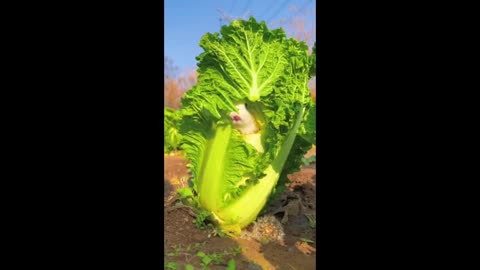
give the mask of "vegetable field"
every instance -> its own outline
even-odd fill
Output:
[[[165,269],[315,269],[316,233],[315,189],[316,185],[315,153],[316,137],[316,103],[312,98],[308,83],[316,73],[316,44],[311,51],[305,42],[286,37],[283,28],[269,29],[264,22],[258,22],[252,17],[248,20],[233,20],[230,25],[221,27],[220,33],[207,33],[200,39],[200,46],[205,51],[196,58],[198,62],[198,82],[181,97],[181,107],[176,110],[165,108],[164,136],[165,169],[164,173]]]
[[[187,160],[178,154],[166,154],[164,161],[164,209],[164,234],[165,256],[164,254],[165,269],[189,269],[186,265],[191,265],[195,269],[222,269],[228,269],[228,263],[232,258],[235,262],[236,269],[315,269],[316,261],[315,257],[316,249],[316,228],[315,219],[316,199],[315,195],[316,183],[315,147],[306,154],[300,171],[289,175],[290,182],[284,194],[269,206],[264,216],[268,216],[280,208],[286,208],[288,213],[282,212],[272,215],[280,221],[286,216],[288,221],[281,225],[285,234],[283,244],[273,239],[268,239],[270,232],[267,227],[264,231],[264,239],[256,239],[243,237],[233,238],[226,236],[215,235],[215,229],[208,226],[200,229],[195,223],[196,218],[193,211],[186,207],[182,207],[178,200],[176,190],[186,186],[189,175],[187,167]],[[299,200],[304,208],[298,212],[294,211]],[[212,261],[198,255],[199,251],[209,255]],[[253,225],[246,229],[252,230]]]

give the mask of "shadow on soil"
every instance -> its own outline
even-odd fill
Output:
[[[170,180],[168,179],[164,179],[164,198],[168,198],[175,190],[174,186],[170,184]]]

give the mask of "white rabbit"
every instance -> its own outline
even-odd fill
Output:
[[[243,134],[250,134],[255,133],[259,130],[258,125],[254,117],[247,109],[245,105],[246,104],[239,104],[235,106],[239,109],[239,113],[233,112],[230,113],[230,117],[232,118],[234,128],[238,130]]]

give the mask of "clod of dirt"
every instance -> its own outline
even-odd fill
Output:
[[[288,201],[287,204],[275,210],[272,214],[274,214],[283,213],[283,217],[281,223],[284,224],[288,222],[288,217],[289,215],[293,216],[297,216],[301,214],[306,207],[302,204],[301,198],[295,198],[295,199]]]

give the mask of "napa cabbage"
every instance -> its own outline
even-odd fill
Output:
[[[316,73],[315,52],[309,55],[306,43],[287,37],[283,29],[269,30],[264,21],[258,22],[252,17],[248,20],[235,20],[221,28],[220,33],[207,33],[200,39],[200,45],[203,51],[197,58],[198,64],[198,83],[186,92],[181,101],[181,109],[182,119],[180,129],[185,157],[190,161],[189,168],[192,174],[191,189],[187,194],[193,194],[195,200],[201,208],[210,213],[213,221],[225,232],[236,233],[255,220],[270,198],[282,190],[287,179],[287,174],[297,171],[302,163],[302,157],[311,148],[314,141],[314,109],[308,82]]]

